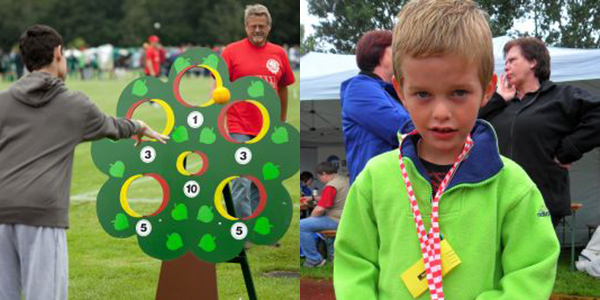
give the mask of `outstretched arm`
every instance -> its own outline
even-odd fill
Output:
[[[166,142],[169,138],[170,137],[159,133],[155,131],[149,126],[144,122],[140,120],[134,120],[138,123],[139,127],[139,128],[136,134],[138,138],[138,139],[135,145],[139,145],[141,142],[142,137],[148,137],[152,139],[155,139],[164,144],[166,143]]]

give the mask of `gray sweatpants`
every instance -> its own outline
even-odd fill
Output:
[[[0,224],[0,300],[21,300],[22,294],[25,300],[68,300],[68,257],[66,235],[66,230],[62,228],[30,226],[26,225]]]

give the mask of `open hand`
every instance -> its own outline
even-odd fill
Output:
[[[170,140],[169,136],[163,135],[155,131],[144,122],[140,120],[134,120],[140,125],[140,129],[138,133],[137,134],[137,138],[138,138],[135,144],[135,146],[141,145],[140,144],[142,140],[142,137],[146,137],[157,140],[162,143],[165,144],[167,140]]]
[[[504,73],[500,75],[500,81],[498,85],[497,86],[497,92],[505,101],[509,101],[513,99],[515,97],[516,93],[516,89],[514,86],[510,85],[507,79],[506,78],[506,74]]]

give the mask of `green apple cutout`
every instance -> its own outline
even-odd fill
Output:
[[[176,128],[172,135],[172,140],[177,143],[181,143],[186,141],[189,139],[188,132],[185,126],[180,126]]]
[[[173,64],[177,73],[178,73],[184,70],[191,65],[189,61],[190,60],[189,58],[179,57],[178,57]]]
[[[197,220],[204,223],[211,223],[214,218],[213,208],[206,205],[204,205],[198,210]]]
[[[216,70],[218,66],[219,62],[219,60],[217,56],[213,54],[211,54],[207,57],[203,58],[203,64]]]
[[[117,161],[113,164],[110,164],[109,174],[113,177],[118,178],[122,178],[124,174],[125,168],[125,164],[121,161]]]
[[[212,252],[216,249],[216,245],[215,240],[217,239],[210,234],[205,234],[201,239],[198,245],[200,248],[206,252]]]
[[[132,91],[133,96],[134,95],[140,97],[145,96],[148,91],[147,85],[145,80],[138,80],[134,83]]]
[[[281,144],[285,143],[289,141],[288,132],[286,128],[284,127],[275,127],[274,133],[272,134],[271,139],[275,144]]]
[[[256,222],[254,226],[254,231],[262,235],[267,235],[271,232],[271,228],[274,226],[272,225],[267,217],[261,217],[256,220]]]
[[[173,233],[169,235],[167,235],[168,239],[167,240],[166,245],[169,250],[174,251],[182,247],[183,246],[183,242],[181,236],[177,233]]]
[[[200,136],[199,142],[205,144],[212,144],[214,143],[216,139],[216,135],[213,128],[206,127],[202,129]]]
[[[253,81],[247,91],[248,91],[248,95],[253,98],[256,98],[264,96],[264,86],[262,81]]]
[[[269,162],[265,164],[264,165],[262,169],[263,175],[264,180],[273,180],[278,178],[280,174],[279,167],[274,164],[270,162]]]
[[[173,209],[171,213],[172,217],[175,221],[179,221],[184,220],[188,218],[188,212],[187,207],[185,204],[179,203],[181,204],[176,204],[174,209]]]
[[[114,224],[114,229],[117,231],[121,231],[127,229],[129,226],[129,222],[127,216],[123,213],[117,213],[114,220],[112,221]]]

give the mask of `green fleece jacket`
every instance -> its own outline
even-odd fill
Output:
[[[509,299],[548,300],[554,284],[559,247],[559,243],[540,192],[524,171],[514,162],[498,154],[495,133],[488,123],[478,121],[472,132],[474,146],[468,157],[461,165],[440,200],[440,231],[463,262],[443,278],[443,287],[446,300],[460,300]],[[352,185],[338,229],[335,245],[334,285],[337,300],[400,299],[413,299],[401,278],[404,272],[422,257],[410,204],[400,172],[398,149],[373,158]],[[432,187],[414,148],[418,137],[404,139],[402,144],[405,164],[414,189],[426,228],[430,227],[431,202]],[[431,299],[427,291],[417,299]],[[415,128],[409,123],[402,133]]]

